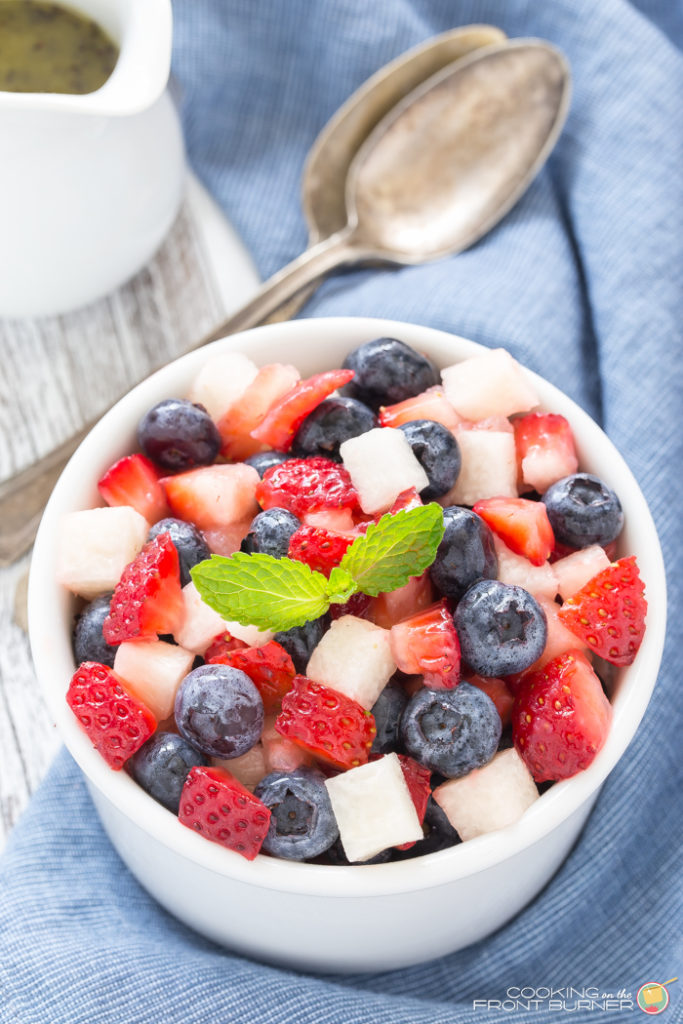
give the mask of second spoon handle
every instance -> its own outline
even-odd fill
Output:
[[[0,566],[11,564],[31,547],[45,505],[60,473],[84,437],[94,425],[94,420],[32,465],[0,484]],[[207,336],[187,347],[186,352],[233,333],[259,325],[302,289],[315,282],[336,267],[362,259],[362,255],[350,246],[351,231],[345,230],[310,248],[268,280],[250,301],[218,326]]]

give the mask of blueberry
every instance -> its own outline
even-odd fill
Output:
[[[423,824],[424,838],[405,851],[395,850],[394,859],[402,860],[425,855],[455,846],[461,842],[459,835],[450,823],[445,813],[430,794]]]
[[[396,339],[384,337],[364,343],[348,354],[343,363],[343,367],[354,370],[356,376],[343,388],[343,393],[359,400],[374,409],[399,402],[416,395],[440,382],[440,373],[431,361],[402,342]]]
[[[399,729],[401,716],[408,702],[408,698],[403,688],[390,682],[384,687],[372,708],[371,712],[374,718],[377,732],[371,747],[371,754],[384,754],[389,753],[397,749],[399,738]]]
[[[252,748],[260,738],[264,722],[263,702],[259,692],[250,678],[243,671],[221,664],[206,664],[191,671],[183,680],[176,695],[175,706],[175,718],[179,731],[188,742],[207,755],[229,759],[240,756]]]
[[[458,506],[448,506],[443,512],[445,530],[430,571],[431,580],[441,593],[457,601],[473,583],[482,578],[495,579],[499,573],[492,533],[487,524],[474,511]]]
[[[184,471],[194,467],[213,464],[221,446],[221,439],[217,427],[203,406],[179,399],[167,399],[157,404],[143,416],[138,426],[138,442],[143,452],[158,465],[168,472]]]
[[[304,675],[312,652],[322,638],[329,624],[327,616],[322,617],[308,622],[302,626],[294,627],[286,631],[276,633],[274,639],[288,652],[294,663],[297,672]]]
[[[441,497],[449,491],[454,484],[460,472],[461,464],[461,455],[458,443],[451,431],[438,422],[423,419],[410,421],[399,426],[409,443],[415,456],[425,471],[429,479],[429,485],[420,492],[422,499],[426,501]]]
[[[193,566],[210,557],[211,552],[201,532],[191,523],[173,518],[166,518],[159,521],[151,527],[147,540],[151,541],[162,533],[168,532],[179,556],[181,587],[191,582],[190,570]]]
[[[469,589],[456,607],[454,620],[461,647],[462,656],[475,672],[483,676],[496,677],[523,671],[542,655],[547,639],[547,622],[545,613],[533,596],[521,587],[494,580],[480,580]]]
[[[404,745],[409,755],[433,771],[437,771],[447,778],[457,778],[488,763],[496,752],[502,729],[500,717],[492,700],[482,690],[462,681],[455,689],[439,691],[424,689],[417,692],[409,701],[401,720],[401,732]]]
[[[240,550],[248,554],[259,553],[267,554],[277,558],[287,557],[291,535],[301,526],[300,520],[292,513],[282,508],[273,507],[256,515],[251,524],[248,532],[241,542]]]
[[[614,540],[622,530],[624,517],[619,497],[597,477],[587,473],[578,473],[562,479],[551,485],[542,496],[556,540],[571,547],[580,548],[595,544],[604,545]]]
[[[268,468],[280,464],[289,460],[293,456],[283,453],[269,450],[264,452],[257,453],[249,457],[244,460],[245,464],[249,465],[256,469],[261,479]]]
[[[368,406],[353,398],[341,396],[333,396],[320,403],[301,424],[294,438],[291,452],[298,457],[321,456],[340,462],[339,447],[346,440],[364,433],[377,426],[376,416]]]
[[[271,811],[270,826],[262,848],[272,855],[292,860],[302,860],[318,856],[330,847],[339,836],[338,829],[325,783],[325,776],[317,770],[303,767],[291,772],[273,772],[263,778],[253,792]]]
[[[73,633],[73,650],[76,663],[80,664],[87,661],[93,661],[113,667],[117,647],[108,644],[104,639],[102,629],[105,618],[109,615],[112,594],[110,593],[96,598],[84,607],[76,620]]]
[[[130,759],[126,764],[135,780],[149,795],[177,815],[181,793],[187,776],[192,767],[210,764],[208,758],[179,735],[168,732],[156,732]]]

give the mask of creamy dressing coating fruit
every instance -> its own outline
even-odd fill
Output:
[[[302,380],[295,367],[278,364],[257,368],[244,354],[211,356],[182,397],[172,396],[146,412],[138,426],[138,449],[110,466],[97,484],[105,506],[65,516],[58,554],[58,579],[84,602],[74,627],[75,672],[66,699],[93,744],[114,770],[124,770],[186,826],[248,859],[263,854],[318,863],[371,863],[427,854],[515,823],[539,796],[538,786],[570,777],[588,767],[605,742],[613,713],[598,674],[603,661],[620,667],[634,661],[645,629],[646,601],[635,557],[612,560],[624,519],[619,499],[606,482],[580,470],[571,426],[563,416],[540,410],[531,379],[507,352],[495,349],[439,370],[427,358],[397,339],[380,337],[350,352],[343,365]]]

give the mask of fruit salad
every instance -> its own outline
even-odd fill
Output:
[[[431,854],[517,822],[546,787],[587,769],[606,741],[613,711],[604,686],[611,670],[634,661],[645,630],[646,601],[635,556],[615,557],[624,519],[619,497],[604,480],[581,470],[570,424],[564,416],[541,410],[530,378],[505,350],[491,350],[439,370],[428,358],[394,338],[378,338],[350,351],[343,365],[303,380],[291,364],[255,365],[246,355],[229,351],[209,357],[183,397],[170,397],[148,410],[137,425],[137,449],[109,467],[98,482],[102,506],[71,513],[61,523],[58,580],[82,601],[73,629],[74,674],[65,697],[84,732],[112,770],[126,772],[184,826],[250,860],[259,854],[320,864],[369,864]]]

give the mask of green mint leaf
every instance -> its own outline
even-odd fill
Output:
[[[324,614],[329,609],[328,581],[323,574],[313,571],[304,563],[286,558],[278,559],[266,554],[249,554],[238,552],[229,557],[214,555],[191,569],[191,576],[204,602],[220,614],[224,619],[275,631],[282,631],[303,624]]]
[[[328,583],[328,594],[330,603],[336,603],[343,604],[359,589],[353,577],[346,570],[335,566],[331,571]]]
[[[357,589],[370,596],[376,596],[380,593],[392,591],[406,584],[411,577],[420,575],[433,561],[444,532],[442,509],[438,504],[432,503],[425,506],[401,511],[395,514],[383,516],[378,523],[370,525],[364,535],[356,539],[346,552],[340,564],[356,581]]]

